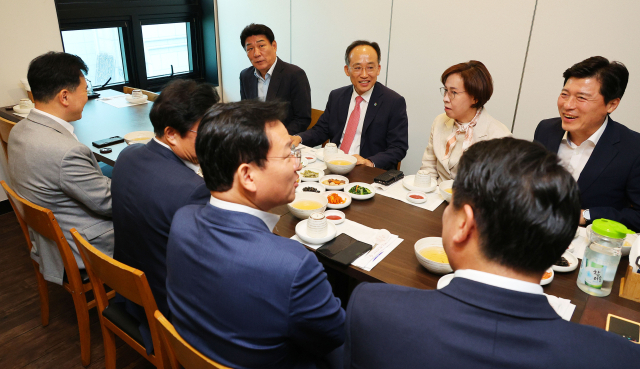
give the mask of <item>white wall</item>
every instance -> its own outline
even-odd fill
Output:
[[[286,62],[290,62],[291,49],[290,36],[290,0],[217,0],[218,23],[220,51],[220,64],[223,95],[223,102],[240,101],[240,94],[239,75],[242,69],[252,66],[240,42],[240,34],[244,27],[251,23],[267,24],[273,30],[277,46],[277,55]]]
[[[392,0],[369,0],[364,3],[357,0],[294,0],[291,11],[292,63],[304,69],[307,74],[311,86],[312,108],[325,110],[329,94],[334,89],[351,84],[349,77],[344,74],[344,54],[348,45],[355,40],[362,39],[377,42],[381,48],[382,70],[377,80],[385,84],[391,13]]]
[[[4,15],[0,24],[0,34],[5,39],[4,48],[11,48],[3,57],[0,72],[0,107],[18,103],[19,99],[28,97],[19,79],[26,78],[29,62],[35,57],[48,51],[63,51],[54,2],[50,0],[29,0],[11,1],[3,0],[0,6],[0,10]],[[0,180],[7,180],[6,169],[6,161],[3,154],[1,154],[0,167]],[[29,9],[28,16],[9,16],[9,14],[19,14],[24,9]],[[7,200],[4,192],[0,191],[0,201]]]
[[[494,94],[486,105],[487,112],[511,129],[534,8],[535,0],[499,0],[476,2],[461,0],[440,1],[434,0],[417,2],[394,1],[389,64],[388,86],[406,98],[409,123],[409,149],[402,163],[402,170],[406,173],[412,173],[420,168],[422,155],[428,143],[433,119],[445,111],[439,89],[442,85],[440,78],[443,72],[450,66],[470,60],[478,60],[484,63],[491,74],[494,82]]]
[[[629,70],[630,78],[625,94],[618,108],[610,117],[636,131],[640,131],[636,102],[640,99],[640,24],[637,20],[640,9],[640,2],[633,0],[600,1],[596,0],[538,0],[537,9],[514,131],[516,138],[533,139],[535,128],[540,120],[558,116],[558,112],[556,102],[563,85],[562,73],[572,65],[591,56],[600,55],[609,59],[623,62]]]

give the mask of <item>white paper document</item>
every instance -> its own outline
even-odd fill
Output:
[[[572,304],[570,300],[558,297],[551,295],[545,294],[551,306],[561,318],[567,321],[570,321],[573,313],[577,305]]]
[[[145,104],[150,103],[147,99],[143,102],[137,103],[129,103],[126,99],[125,97],[129,95],[124,94],[126,95],[121,95],[101,98],[97,99],[97,100],[108,104],[117,108],[121,108],[125,107],[138,105]]]
[[[402,180],[400,180],[390,186],[386,186],[376,183],[371,184],[376,188],[376,195],[381,195],[396,199],[405,203],[425,209],[433,212],[444,200],[437,187],[435,191],[426,194],[427,196],[427,201],[420,204],[410,202],[405,198],[410,191],[405,188],[402,183]]]
[[[391,235],[385,242],[377,247],[374,254],[368,253],[355,260],[352,265],[357,267],[366,271],[370,271],[382,260],[398,246],[404,240],[395,235]],[[346,219],[342,224],[336,225],[337,231],[337,235],[344,233],[359,241],[372,245],[374,245],[374,239],[376,230],[353,221]],[[303,241],[295,235],[290,238],[297,241],[315,250],[323,245],[311,245]]]

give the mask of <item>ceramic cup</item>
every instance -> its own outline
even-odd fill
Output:
[[[324,157],[326,162],[328,156],[333,155],[338,153],[338,149],[335,143],[327,143],[324,148]]]
[[[431,174],[424,170],[419,170],[421,171],[418,171],[415,177],[414,182],[415,186],[422,187],[431,187]]]
[[[307,222],[307,234],[311,237],[316,238],[320,238],[325,236],[327,232],[327,221],[325,215],[322,213],[312,213],[309,218]]]
[[[34,106],[29,98],[21,98],[19,104],[20,109],[30,109]]]
[[[137,89],[134,89],[131,94],[132,98],[137,99],[142,98],[143,95],[141,90]]]

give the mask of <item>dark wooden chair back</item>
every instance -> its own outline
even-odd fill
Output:
[[[308,130],[312,128],[317,122],[320,117],[324,112],[325,111],[315,109],[311,109],[311,120],[310,124],[307,129]]]
[[[163,349],[157,327],[155,323],[153,314],[157,310],[157,306],[145,275],[142,271],[126,265],[106,255],[94,247],[80,235],[75,228],[70,231],[80,252],[91,281],[97,302],[100,320],[102,328],[105,348],[105,363],[107,368],[115,368],[116,359],[114,333],[122,339],[158,368],[168,368],[168,362],[164,362]],[[102,315],[109,304],[105,288],[105,284],[127,299],[143,307],[145,311],[148,321],[154,348],[154,352],[150,356],[146,352],[146,348],[129,335],[114,322]]]
[[[149,91],[140,89],[142,93],[148,97],[148,100],[153,102],[154,101],[158,98],[159,94]],[[137,88],[135,88],[126,86],[123,87],[123,92],[126,94],[131,94],[132,91]]]
[[[159,330],[160,330],[166,353],[173,369],[178,369],[182,366],[186,369],[198,368],[199,369],[231,369],[212,360],[203,355],[180,336],[173,326],[163,315],[160,311],[156,311],[154,315]]]

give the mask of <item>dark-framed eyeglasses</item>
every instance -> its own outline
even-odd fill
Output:
[[[440,90],[440,92],[443,97],[447,94],[450,100],[454,100],[457,95],[463,93],[467,91],[451,91],[449,90],[445,87],[441,87]]]

